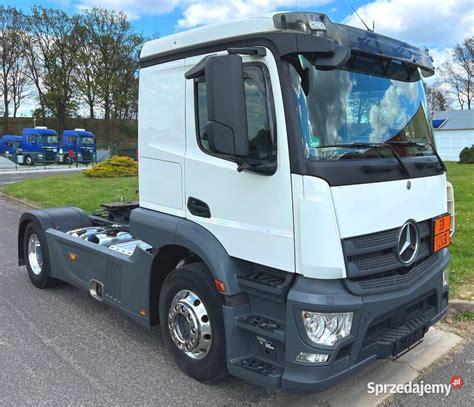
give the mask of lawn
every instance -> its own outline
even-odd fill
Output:
[[[7,194],[33,204],[40,207],[50,207],[73,206],[79,207],[88,212],[94,211],[100,208],[100,203],[137,200],[139,195],[136,192],[138,188],[138,181],[137,177],[116,178],[91,178],[84,176],[81,172],[76,174],[55,176],[24,180],[7,186],[1,191]]]
[[[452,244],[450,248],[451,257],[450,272],[450,277],[451,297],[469,300],[474,300],[474,164],[460,164],[451,162],[446,164],[448,168],[448,179],[454,185],[455,198],[456,228]]]
[[[81,174],[75,174],[27,180],[12,184],[4,188],[3,192],[41,207],[76,206],[90,212],[99,208],[101,203],[120,201],[137,200],[136,191],[138,187],[136,177],[122,178],[89,178]],[[447,163],[449,180],[453,183],[455,192],[456,230],[450,250],[452,257],[450,268],[450,277],[451,297],[474,300],[474,165],[451,163]]]

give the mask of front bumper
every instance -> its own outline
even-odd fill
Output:
[[[449,263],[448,251],[444,250],[435,264],[417,280],[405,288],[371,295],[355,295],[350,292],[343,280],[316,280],[298,276],[295,283],[289,292],[286,306],[287,318],[285,352],[285,364],[281,380],[281,387],[284,391],[296,393],[311,393],[321,391],[339,383],[347,377],[357,372],[378,359],[389,357],[400,350],[400,346],[406,336],[423,334],[446,314],[448,306],[448,287],[443,287],[442,273]],[[310,311],[337,312],[354,311],[354,317],[350,336],[337,341],[334,346],[316,346],[306,336],[300,315],[302,309]],[[310,365],[296,362],[296,356],[301,352],[329,354],[329,360],[323,364]]]

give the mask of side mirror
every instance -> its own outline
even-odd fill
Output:
[[[206,87],[208,119],[206,130],[211,151],[236,157],[244,157],[248,155],[248,144],[247,117],[242,59],[240,55],[232,54],[228,55],[209,55],[184,75],[187,79],[200,77],[204,72]]]
[[[208,59],[205,64],[205,76],[208,112],[208,122],[206,128],[210,149],[215,152],[240,157],[248,156],[248,142],[247,117],[242,60],[241,55],[234,55],[216,56]]]

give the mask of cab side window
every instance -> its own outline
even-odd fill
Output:
[[[249,153],[247,158],[261,160],[273,160],[276,156],[276,134],[273,120],[273,116],[271,93],[266,72],[261,65],[244,65],[244,85],[246,100],[247,119],[249,144]],[[213,154],[210,150],[206,131],[207,119],[207,109],[206,86],[204,76],[196,82],[195,92],[197,113],[196,117],[197,121],[198,142],[204,151]]]

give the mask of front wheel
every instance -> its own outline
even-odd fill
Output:
[[[226,361],[225,333],[222,307],[224,303],[223,298],[216,290],[213,279],[204,263],[193,263],[180,266],[167,277],[162,287],[159,304],[161,330],[166,343],[170,347],[177,364],[185,373],[201,382],[209,382],[219,379],[227,374]]]
[[[25,159],[25,164],[29,166],[30,166],[34,165],[34,161],[32,157],[30,156],[26,156]]]

